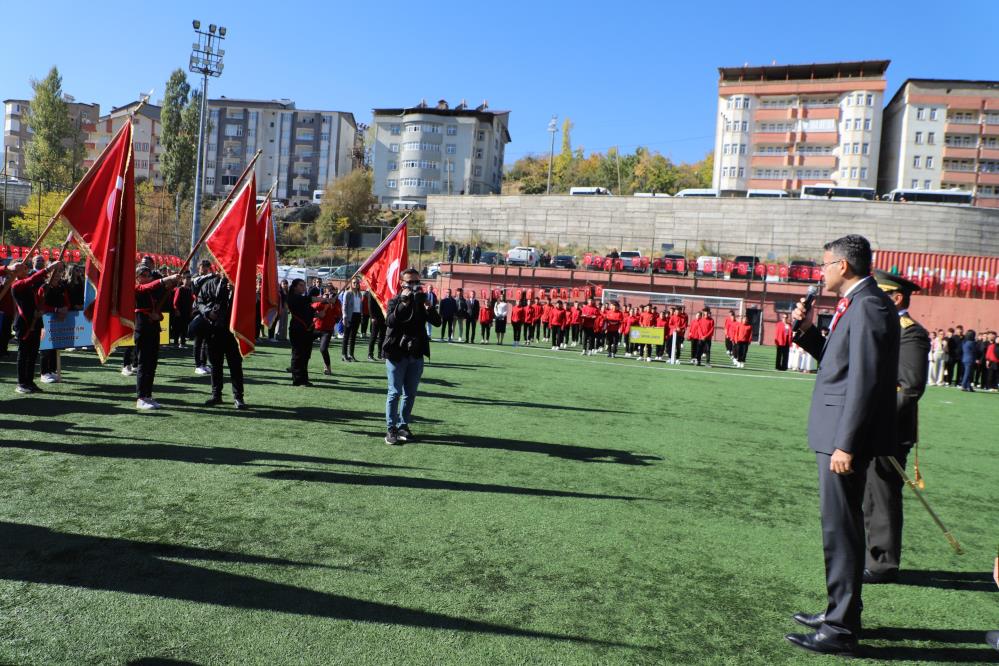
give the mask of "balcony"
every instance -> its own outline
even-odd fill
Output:
[[[973,172],[969,172],[949,170],[943,170],[941,181],[949,183],[974,184],[976,179],[976,174]]]
[[[799,117],[810,119],[834,119],[838,120],[840,117],[840,108],[834,105],[832,106],[825,106],[807,107],[801,110]]]
[[[763,178],[754,178],[747,181],[747,189],[788,189],[792,182],[790,179],[778,178],[769,179]]]
[[[813,145],[837,145],[839,142],[838,132],[804,132],[799,134],[798,143],[805,143]]]
[[[754,115],[754,119],[758,121],[782,121],[789,120],[794,118],[794,108],[770,108],[757,110]]]
[[[793,165],[816,168],[824,168],[835,169],[837,166],[837,157],[834,155],[797,155]]]
[[[999,185],[999,173],[993,172],[981,172],[979,174],[978,181],[979,185]]]
[[[750,160],[750,167],[760,167],[789,166],[791,163],[791,157],[787,155],[753,155]]]
[[[957,122],[952,120],[948,120],[945,126],[945,134],[979,134],[980,126],[978,122],[966,121]]]
[[[975,205],[979,207],[988,208],[999,208],[999,197],[991,196],[993,197],[985,196],[977,196],[975,200]]]
[[[753,144],[773,144],[786,145],[793,142],[793,133],[785,132],[758,132],[753,135]]]
[[[999,124],[989,124],[982,126],[982,133],[986,136],[999,136]]]
[[[976,148],[968,147],[956,147],[944,146],[943,157],[946,159],[950,158],[959,159],[976,159],[978,152]]]
[[[999,160],[999,148],[982,148],[980,152],[979,159],[986,160]]]

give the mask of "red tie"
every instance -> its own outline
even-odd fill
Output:
[[[835,330],[837,324],[843,314],[847,309],[850,303],[849,299],[845,298],[841,298],[838,302],[836,308],[835,313],[830,326],[830,332]]]

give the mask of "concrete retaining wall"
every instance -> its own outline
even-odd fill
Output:
[[[610,246],[622,248],[656,248],[670,242],[695,253],[697,241],[734,248],[730,253],[749,253],[749,248],[758,247],[763,257],[769,249],[814,257],[824,243],[851,232],[868,236],[875,249],[885,249],[989,256],[999,254],[999,210],[883,202],[846,202],[821,200],[724,198],[718,199],[554,196],[516,196],[429,196],[426,222],[431,233],[446,240],[470,240],[473,234],[497,244],[560,243],[597,251]]]

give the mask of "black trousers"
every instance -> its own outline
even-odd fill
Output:
[[[357,336],[361,321],[361,315],[355,312],[349,321],[344,323],[344,337],[341,342],[342,357],[347,358],[353,358],[355,349]],[[310,348],[311,346],[311,337],[310,339]]]
[[[775,368],[776,370],[785,371],[788,369],[789,356],[790,346],[776,346],[776,357]]]
[[[963,364],[960,360],[948,359],[946,363],[946,371],[949,384],[953,386],[959,385],[963,377]]]
[[[480,336],[483,341],[488,342],[490,341],[490,339],[492,328],[492,323],[480,323]]]
[[[454,322],[454,317],[442,318],[440,338],[442,340],[446,337],[449,341],[453,338]]]
[[[519,343],[521,338],[521,333],[523,325],[521,322],[512,322],[513,335],[513,339],[514,343]]]
[[[580,337],[580,324],[571,324],[570,327],[570,339],[573,344],[578,344]]]
[[[359,330],[362,336],[366,336],[368,332],[369,323],[371,320],[370,315],[366,315],[362,314],[361,319]]]
[[[736,342],[734,349],[734,356],[735,360],[739,362],[744,363],[747,355],[749,344],[748,342]]]
[[[58,369],[57,354],[56,350],[46,350],[39,353],[40,359],[40,373],[43,375],[52,373],[56,373]]]
[[[221,398],[223,387],[223,362],[228,366],[233,395],[235,399],[242,400],[244,393],[244,381],[242,359],[236,339],[229,330],[215,330],[208,342],[208,353],[211,369],[212,397]]]
[[[725,347],[728,354],[730,355],[733,353],[734,343],[730,338],[726,337],[725,340]]]
[[[368,355],[380,359],[383,357],[383,347],[387,329],[384,320],[379,320],[371,319],[371,333],[368,345]]]
[[[863,504],[866,477],[869,461],[853,459],[854,473],[845,475],[834,474],[829,468],[831,455],[817,452],[820,507],[828,601],[823,629],[844,638],[856,638],[861,628],[862,602],[861,598],[865,543]]]
[[[704,357],[706,363],[710,366],[711,360],[711,354],[712,340],[709,338],[700,341],[698,361],[699,360]]]
[[[476,322],[471,318],[466,318],[464,321],[465,334],[464,337],[465,342],[470,343],[474,343],[475,339],[476,331]]]
[[[608,355],[616,355],[618,351],[618,348],[620,340],[620,332],[609,332],[605,335],[607,336],[607,341]]]
[[[584,351],[589,351],[595,349],[595,339],[594,330],[591,328],[583,328],[583,343]]]
[[[983,385],[985,389],[993,389],[997,388],[997,379],[999,379],[999,364],[986,361],[983,379],[984,384]]]
[[[313,343],[313,331],[294,326],[290,329],[291,349],[291,366],[293,385],[299,385],[309,381],[308,366],[312,351]]]
[[[158,364],[160,330],[158,326],[147,326],[135,331],[134,337],[134,352],[136,375],[136,387],[137,397],[145,399],[151,398],[156,371]]]
[[[18,376],[18,384],[21,386],[31,386],[34,382],[34,376],[39,350],[41,331],[40,327],[36,326],[34,330],[25,337],[21,337],[19,341],[17,360]]]
[[[206,336],[200,334],[195,336],[194,341],[194,355],[195,367],[202,367],[208,365],[208,353]]]
[[[673,344],[673,336],[667,336],[665,340],[665,347],[666,353],[670,356],[671,360],[679,360],[682,355],[682,349],[684,341],[684,336],[676,332],[675,355],[674,357]]]
[[[523,326],[523,334],[524,340],[528,343],[532,342],[535,338],[535,327],[538,322],[531,322],[529,323],[525,322]]]
[[[171,318],[172,339],[177,343],[182,345],[186,344],[188,327],[190,322],[190,315],[182,313],[175,313]]]
[[[11,316],[6,313],[0,313],[0,354],[7,354],[9,342],[12,336],[12,325],[13,321]]]
[[[134,346],[124,347],[122,364],[123,368],[128,367],[134,367],[135,363],[135,353]]]
[[[320,343],[319,350],[324,363],[325,368],[329,368],[331,363],[328,350],[334,334],[333,332],[321,332],[319,337]]]
[[[865,567],[875,573],[891,573],[899,570],[901,555],[903,518],[902,478],[894,468],[887,457],[876,457],[868,465],[863,505],[864,521],[867,539]],[[909,450],[909,447],[903,447],[896,458],[904,470]]]

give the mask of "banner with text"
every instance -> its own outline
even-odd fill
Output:
[[[643,345],[647,344],[656,345],[660,345],[664,344],[664,328],[654,327],[631,327],[629,334],[629,343]]]

